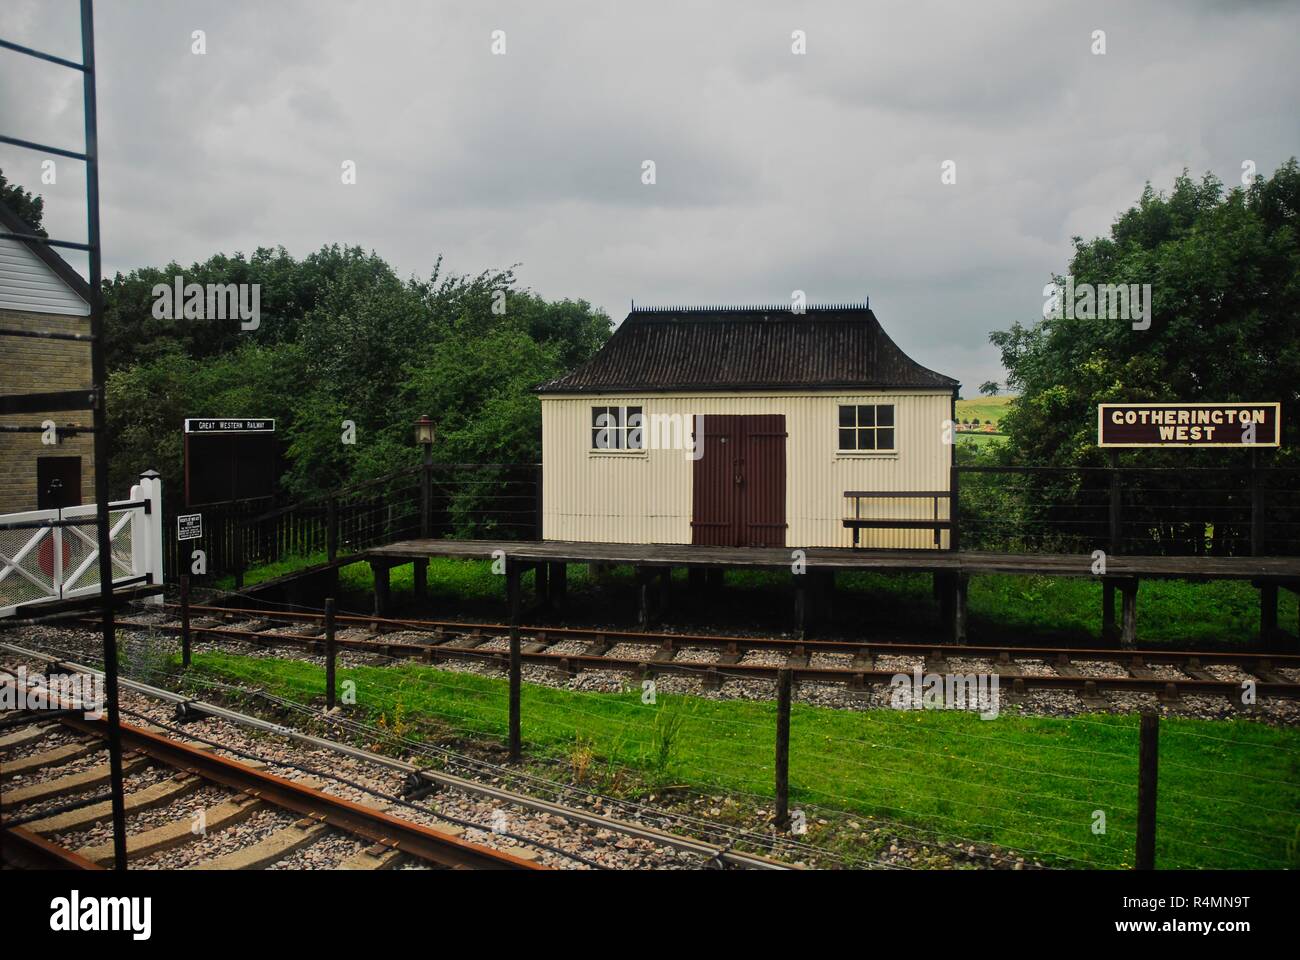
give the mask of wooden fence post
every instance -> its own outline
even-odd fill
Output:
[[[543,466],[539,463],[536,468],[535,513],[535,539],[539,541],[543,540]]]
[[[336,559],[338,550],[338,507],[336,498],[330,497],[327,502],[326,533],[326,541],[327,557],[330,562]]]
[[[244,585],[244,568],[243,529],[237,518],[234,527],[234,555],[233,560],[236,591],[242,589]]]
[[[518,561],[506,557],[506,571],[510,621],[509,654],[509,757],[512,762],[518,762],[522,757],[520,723],[521,655],[519,626],[520,612],[520,573]]]
[[[960,551],[960,493],[959,468],[956,463],[956,440],[954,436],[953,445],[952,464],[950,470],[950,498],[949,517],[951,525],[949,541],[949,547],[952,552]]]
[[[1119,555],[1122,547],[1121,540],[1121,491],[1119,465],[1119,450],[1111,449],[1110,454],[1111,467],[1110,476],[1110,493],[1108,517],[1109,541],[1109,552],[1113,555]]]
[[[775,751],[775,821],[778,828],[783,829],[789,824],[789,746],[791,699],[792,695],[792,670],[782,668],[778,671],[777,694],[777,721]]]
[[[1140,722],[1138,806],[1135,860],[1134,869],[1139,870],[1153,870],[1155,865],[1156,813],[1158,769],[1159,715],[1153,712],[1142,714]]]
[[[188,574],[182,574],[180,578],[180,592],[182,639],[182,668],[189,668],[191,664],[190,598],[190,578]]]
[[[324,606],[324,628],[326,661],[325,666],[326,709],[331,710],[335,707],[336,693],[336,647],[335,602],[334,598],[326,598]]]
[[[1251,501],[1250,543],[1252,556],[1260,556],[1263,550],[1262,533],[1263,504],[1260,490],[1257,452],[1253,447],[1250,451],[1250,466],[1249,481]]]

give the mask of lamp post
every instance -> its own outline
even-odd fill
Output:
[[[432,468],[432,448],[435,438],[435,425],[429,416],[425,415],[414,421],[415,440],[423,449],[421,484],[421,536],[427,539],[431,534],[431,490]]]
[[[426,539],[431,536],[432,464],[432,448],[435,438],[435,427],[433,421],[425,414],[414,422],[415,441],[422,446],[423,454],[421,474],[421,537]],[[415,560],[413,567],[414,588],[417,597],[424,597],[427,586],[427,559]]]

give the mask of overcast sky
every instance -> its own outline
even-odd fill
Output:
[[[299,258],[331,241],[373,248],[403,276],[426,275],[439,252],[458,273],[517,264],[520,281],[548,298],[586,298],[620,321],[630,304],[787,303],[798,288],[814,303],[869,299],[889,334],[920,363],[963,380],[969,397],[981,381],[1004,377],[987,332],[1041,316],[1044,284],[1067,264],[1071,236],[1101,234],[1149,181],[1164,190],[1184,167],[1238,184],[1247,159],[1266,174],[1300,150],[1300,3],[1195,2],[1145,3],[811,3],[531,2],[101,0],[96,4],[103,240],[106,272],[282,244]],[[75,73],[0,50],[0,133],[81,149],[81,83]],[[56,185],[41,184],[41,155],[0,145],[0,166],[9,178],[45,195],[52,236],[84,237],[84,179],[78,162],[58,161]],[[0,37],[80,59],[76,0],[5,0]],[[356,161],[357,183],[341,183],[343,161]],[[806,55],[791,53],[794,30],[806,33]],[[642,184],[644,160],[655,161],[657,184]],[[956,162],[956,184],[940,182],[945,160]],[[491,52],[494,30],[505,31],[506,55]],[[193,31],[205,31],[206,55],[193,54]],[[1093,31],[1105,30],[1105,55],[1093,54]]]

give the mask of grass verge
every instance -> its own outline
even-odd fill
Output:
[[[896,823],[903,836],[951,838],[1032,851],[1050,865],[1123,868],[1132,863],[1136,798],[1137,717],[1096,715],[1070,719],[1028,717],[1006,712],[992,722],[955,711],[851,712],[796,704],[791,714],[791,803],[843,811],[853,816]],[[525,748],[534,756],[629,767],[648,784],[771,797],[775,709],[772,703],[661,695],[646,705],[639,690],[620,694],[586,693],[524,683],[521,698]],[[1300,865],[1295,848],[1300,807],[1300,734],[1244,720],[1227,722],[1175,718],[1162,721],[1157,848],[1158,866],[1192,868],[1275,868]],[[356,704],[347,708],[373,724],[434,741],[506,738],[507,726],[505,680],[410,664],[339,669],[340,691],[355,683]],[[194,669],[214,679],[250,686],[305,704],[322,699],[323,669],[311,663],[213,652],[196,655]]]

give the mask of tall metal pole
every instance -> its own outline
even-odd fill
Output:
[[[97,509],[97,541],[102,609],[104,677],[108,734],[115,870],[126,870],[127,864],[118,683],[118,670],[113,603],[113,577],[109,509],[109,461],[106,422],[106,365],[103,323],[102,266],[99,213],[97,114],[92,0],[81,0],[82,48],[89,260],[88,279],[91,295],[92,377],[95,400],[93,414],[94,436],[94,484]]]

